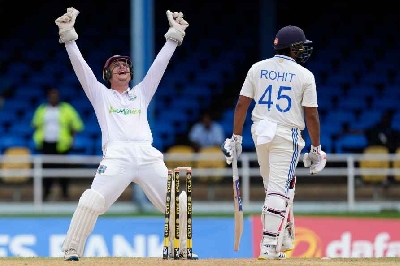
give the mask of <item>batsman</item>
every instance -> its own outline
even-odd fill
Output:
[[[251,66],[243,83],[234,113],[233,132],[232,137],[225,140],[221,147],[229,165],[232,161],[234,153],[239,157],[242,152],[242,133],[247,111],[252,100],[256,101],[252,114],[252,125],[251,129],[252,137],[255,147],[265,192],[265,200],[262,207],[261,218],[263,228],[259,259],[286,259],[285,251],[293,249],[293,243],[295,236],[293,209],[293,203],[295,188],[295,171],[300,157],[300,153],[305,144],[301,134],[306,124],[311,140],[310,153],[305,153],[303,159],[305,167],[309,167],[311,175],[318,174],[326,165],[326,154],[322,151],[320,141],[320,124],[318,110],[316,85],[314,75],[302,65],[309,59],[313,49],[311,41],[306,39],[303,30],[296,26],[289,25],[280,29],[277,33],[273,43],[275,53],[274,57],[257,62]]]
[[[165,35],[166,42],[159,52],[142,81],[131,88],[129,84],[133,77],[133,68],[131,58],[125,55],[115,55],[106,60],[103,69],[104,84],[97,80],[95,75],[84,59],[77,45],[78,35],[74,27],[79,11],[74,8],[68,8],[66,13],[54,21],[59,29],[59,42],[64,44],[74,71],[86,95],[94,109],[102,134],[102,144],[103,156],[91,185],[89,189],[85,190],[80,198],[76,209],[72,217],[66,237],[62,247],[65,261],[77,261],[83,256],[85,244],[94,227],[99,215],[104,214],[132,182],[138,184],[155,207],[164,213],[166,206],[165,198],[167,189],[167,182],[168,170],[164,162],[162,153],[152,146],[152,134],[147,117],[148,106],[155,93],[169,62],[176,48],[182,44],[186,29],[189,25],[183,18],[183,13],[166,11],[169,27]],[[180,251],[183,258],[186,251],[186,193],[182,192],[179,196],[180,222]],[[192,260],[198,257],[193,253]]]

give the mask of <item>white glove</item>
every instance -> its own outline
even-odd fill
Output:
[[[321,145],[315,147],[311,145],[310,153],[305,153],[303,157],[304,168],[305,167],[310,168],[310,174],[314,175],[317,174],[325,168],[326,164],[326,153],[321,150]]]
[[[238,159],[240,156],[242,152],[242,136],[233,134],[232,138],[227,138],[221,145],[221,149],[224,154],[226,159],[226,163],[229,165],[232,163],[233,159],[233,149],[235,149],[236,153],[236,158]]]
[[[183,13],[181,12],[172,12],[168,10],[167,12],[166,12],[170,27],[168,31],[164,36],[165,36],[166,40],[170,39],[176,41],[180,46],[182,43],[183,39],[185,35],[185,29],[189,26],[188,22],[183,19]]]
[[[67,13],[60,17],[55,20],[56,25],[59,27],[59,37],[60,35],[59,42],[61,43],[65,43],[71,41],[77,40],[78,39],[78,35],[75,30],[74,28],[75,20],[79,13],[79,11],[72,7],[68,8],[67,9]]]

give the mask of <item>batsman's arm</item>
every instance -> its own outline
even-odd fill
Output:
[[[243,126],[246,118],[247,112],[248,109],[252,100],[253,99],[248,97],[241,95],[240,94],[235,108],[234,115],[234,117],[233,134],[242,136],[243,132]]]
[[[307,129],[311,140],[311,144],[315,147],[319,146],[320,144],[320,124],[318,111],[317,107],[304,107],[306,126],[307,124]]]

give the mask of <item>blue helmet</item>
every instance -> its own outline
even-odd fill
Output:
[[[306,39],[304,32],[302,29],[296,26],[289,25],[282,28],[278,31],[274,40],[274,49],[279,50],[287,48],[291,48],[291,50],[295,52],[296,62],[301,63],[305,63],[310,57],[313,50],[312,41]]]

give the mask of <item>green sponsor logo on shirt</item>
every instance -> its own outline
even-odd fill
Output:
[[[141,112],[141,110],[139,109],[126,109],[128,108],[117,109],[112,106],[110,106],[109,111],[109,113],[113,113],[127,115],[136,114],[140,114]]]

